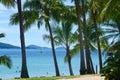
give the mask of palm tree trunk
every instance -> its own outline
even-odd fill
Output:
[[[67,53],[66,51],[67,55],[68,63],[70,75],[74,76],[72,75],[75,75],[73,73],[71,61],[70,50],[68,45],[66,45],[66,49]]]
[[[20,39],[21,43],[22,55],[22,67],[21,74],[21,78],[29,78],[27,67],[26,58],[25,44],[24,33],[23,27],[22,16],[21,4],[21,0],[17,0],[18,11],[20,24]]]
[[[80,23],[81,25],[80,21],[80,17],[79,8],[79,1],[77,0],[75,0],[75,4],[77,17],[78,23],[79,36],[80,50],[80,60],[81,58],[80,63],[80,74],[82,75],[86,73],[85,65],[84,54],[83,46],[83,42],[82,37],[83,39],[82,34],[82,29]]]
[[[102,58],[100,45],[100,39],[99,38],[97,25],[96,20],[97,13],[96,10],[94,14],[93,12],[93,17],[94,25],[96,33],[96,37],[98,48],[99,61],[99,62],[100,72],[102,68]]]
[[[48,26],[50,36],[52,49],[54,62],[56,74],[56,76],[60,76],[58,65],[55,52],[54,43],[52,32],[51,27],[49,21],[46,20],[46,22]]]
[[[89,59],[91,59],[89,47],[89,44],[87,36],[87,31],[86,20],[85,11],[84,0],[82,0],[82,6],[83,20],[84,32],[85,44],[86,58],[87,68],[87,72],[88,74],[92,74],[94,72],[93,69],[92,60]]]

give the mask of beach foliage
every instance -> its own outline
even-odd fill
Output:
[[[119,80],[120,78],[119,74],[120,76],[120,46],[119,48],[120,44],[120,40],[119,42],[115,43],[110,49],[107,53],[107,58],[105,62],[105,65],[102,71],[102,72],[105,76],[106,78],[104,79],[109,80]]]
[[[119,3],[120,3],[120,1],[117,1],[118,0],[114,1],[110,0],[108,4],[110,5],[108,6],[112,8],[109,8],[105,7],[108,9],[105,9],[109,16],[109,20],[107,20],[104,24],[108,27],[104,30],[106,30],[106,34],[107,32],[108,34],[104,36],[105,38],[109,40],[110,44],[109,43],[109,47],[107,50],[106,48],[107,56],[104,67],[103,68],[102,72],[105,76],[105,79],[108,80],[120,80],[120,75],[119,77],[120,73],[120,23],[119,19],[120,17],[119,10],[120,12],[119,7],[117,3]],[[114,16],[113,13],[113,12],[116,12]],[[115,3],[116,1],[118,2],[116,3]],[[114,4],[114,7],[113,5]]]
[[[13,67],[12,66],[12,62],[10,58],[11,57],[9,57],[5,55],[1,56],[0,57],[0,65],[3,65],[9,68]]]
[[[3,65],[9,68],[11,68],[12,64],[12,62],[9,56],[3,55],[4,56],[0,56],[0,65]],[[0,38],[5,37],[4,33],[0,33]]]

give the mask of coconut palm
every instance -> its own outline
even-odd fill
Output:
[[[21,43],[22,55],[22,64],[21,77],[24,78],[28,78],[29,77],[27,68],[26,57],[25,44],[24,33],[23,26],[22,13],[21,4],[21,0],[17,0],[18,13],[19,17],[18,15],[19,21],[20,25],[19,23],[20,29],[20,39]]]
[[[90,11],[90,16],[93,21],[93,22],[95,28],[96,34],[96,39],[98,48],[99,62],[100,72],[102,68],[102,57],[101,54],[102,56],[101,52],[100,41],[98,32],[98,28],[97,24],[98,20],[98,16],[100,13],[100,9],[102,9],[102,7],[101,4],[102,6],[101,1],[93,0],[89,3],[91,8],[89,9]],[[100,5],[101,7],[99,7]]]
[[[88,36],[87,34],[90,47],[91,52],[92,51],[96,51],[97,49],[96,42],[97,44],[96,39],[96,37],[94,35],[96,34],[92,21],[91,23],[91,18],[88,18],[87,21],[87,30]],[[76,44],[72,50],[72,56],[76,55],[77,52],[78,54],[79,50],[79,44],[78,40],[76,42]],[[105,35],[104,34],[103,30],[101,29],[103,28],[98,28],[98,34],[101,36]],[[73,39],[77,39],[78,36],[79,35],[78,31],[77,31],[74,36],[75,38]],[[105,41],[108,41],[106,39],[102,39],[103,44],[105,45]],[[83,47],[85,47],[85,41],[83,41]]]
[[[22,19],[21,8],[21,0],[17,0],[17,4],[19,17],[20,25],[20,39],[21,43],[22,55],[22,64],[21,77],[24,78],[28,78],[29,77],[28,74],[26,62],[26,57],[25,44],[24,36],[23,25]],[[4,5],[9,8],[12,7],[16,6],[15,5],[15,0],[0,0],[0,2]]]
[[[94,72],[92,60],[90,54],[89,43],[88,39],[87,35],[88,37],[87,30],[86,18],[86,14],[85,9],[86,9],[85,4],[86,0],[82,0],[82,13],[83,19],[84,33],[85,45],[86,57],[87,71],[88,75],[89,74],[95,73]]]
[[[51,43],[53,54],[55,68],[56,74],[56,76],[60,76],[59,70],[58,67],[57,60],[55,52],[54,44],[53,39],[52,31],[50,22],[51,18],[59,21],[60,20],[56,17],[59,16],[60,16],[59,11],[63,9],[60,8],[61,4],[61,2],[57,0],[53,1],[49,1],[49,0],[48,1],[44,1],[44,0],[43,1],[37,0],[31,0],[26,2],[25,1],[24,8],[26,9],[33,10],[37,10],[39,14],[38,13],[39,16],[37,22],[38,20],[38,27],[40,27],[41,22],[44,20],[46,28],[49,30],[50,37],[51,39]]]
[[[66,21],[65,21],[63,22],[62,22],[60,27],[54,27],[53,30],[54,42],[55,42],[57,46],[62,45],[64,48],[65,46],[66,52],[65,61],[69,62],[68,63],[68,64],[70,75],[75,75],[73,73],[71,61],[72,57],[71,59],[70,48],[74,41],[73,38],[72,27],[72,23],[70,23]],[[45,41],[47,39],[48,41],[50,37],[47,35],[44,36]]]
[[[46,13],[46,8],[44,6],[46,5],[42,3],[44,2],[42,2],[38,0],[34,0],[36,1],[32,0],[30,1],[26,1],[24,5],[23,17],[24,17],[23,21],[24,25],[23,23],[24,29],[26,31],[31,28],[31,26],[32,24],[37,22],[37,25],[39,29],[42,24],[44,20],[45,22],[45,26],[48,31],[49,29],[49,31],[51,35],[52,36],[51,26],[49,22],[49,16],[46,15],[47,11]],[[52,48],[54,61],[55,66],[56,76],[57,76],[61,75],[59,73],[58,65],[57,63],[56,56],[54,47],[54,43],[51,41]],[[18,21],[20,20],[17,19],[18,13],[16,13],[12,15],[10,20],[12,21],[9,23],[14,24],[15,24],[15,25],[19,23]],[[54,10],[54,12],[58,12],[59,11],[55,11],[57,7],[54,7],[56,5],[52,5],[53,7],[50,7],[48,8]],[[50,38],[53,40],[52,37]],[[56,14],[54,13],[53,13],[51,14]],[[47,4],[46,1],[45,3]],[[49,10],[48,11],[49,13]]]
[[[80,52],[80,60],[81,58],[80,62],[81,60],[80,65],[80,74],[85,74],[86,72],[85,63],[84,56],[83,43],[83,37],[82,33],[83,35],[81,26],[80,13],[80,9],[79,2],[81,1],[77,0],[74,0],[74,2],[76,9],[77,21],[78,19],[77,23],[78,21],[78,26],[79,34],[79,38]]]

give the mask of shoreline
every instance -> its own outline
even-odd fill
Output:
[[[18,78],[20,77],[12,78],[7,78],[3,79],[5,78],[0,78],[0,80],[104,80],[105,78],[105,76],[101,76],[101,74],[88,74],[90,75],[86,74],[88,75],[84,75],[70,76],[58,76],[60,77],[55,76],[47,77],[49,76],[39,77],[23,78]]]

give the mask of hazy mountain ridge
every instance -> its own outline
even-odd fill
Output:
[[[35,45],[29,45],[25,48],[28,49],[42,49],[40,50],[45,49],[51,50],[51,48],[46,47],[42,47]]]
[[[25,48],[29,49],[39,49],[41,47],[34,45],[30,45]]]
[[[20,49],[22,47],[12,45],[10,44],[0,42],[0,49]],[[35,45],[30,45],[26,46],[26,49],[34,49],[47,50],[53,50],[51,48],[47,47],[42,47]],[[60,47],[56,48],[56,50],[65,50],[65,48],[63,47]]]
[[[9,44],[0,42],[0,49],[14,49],[12,48],[16,49],[20,49],[20,47]]]

